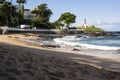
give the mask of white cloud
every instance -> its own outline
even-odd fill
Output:
[[[103,29],[103,30],[110,31],[120,31],[120,22],[113,22],[109,23],[104,21],[98,21],[97,24],[94,25]]]
[[[96,23],[98,25],[105,24],[109,23],[103,20],[104,19],[99,19]]]

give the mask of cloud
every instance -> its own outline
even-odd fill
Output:
[[[109,23],[106,25],[113,25],[120,26],[120,22],[117,22],[113,23]]]
[[[120,31],[120,22],[110,22],[112,23],[103,21],[99,21],[94,25],[96,26],[103,29],[103,30],[110,31]]]
[[[95,23],[98,25],[104,24],[108,24],[108,22],[103,20],[104,19],[100,19]]]

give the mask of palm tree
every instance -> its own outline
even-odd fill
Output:
[[[26,3],[26,0],[18,0],[16,2],[20,5],[18,6],[24,5],[22,4]]]
[[[23,14],[24,10],[23,12],[24,6],[23,4],[26,3],[26,0],[18,0],[16,1],[19,5],[19,6],[21,14]]]
[[[2,24],[9,26],[11,26],[11,16],[10,18],[11,14],[11,8],[10,10],[11,3],[6,1],[6,2],[3,3],[0,7],[0,18],[1,16],[2,20],[0,20],[5,22]]]
[[[23,23],[24,19],[24,5],[22,4],[26,3],[26,0],[19,0],[15,1],[19,4],[19,14],[20,12],[19,17],[19,25]]]
[[[0,0],[0,4],[4,4],[2,3],[6,1],[7,0]]]

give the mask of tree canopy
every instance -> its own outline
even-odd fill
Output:
[[[12,20],[11,16],[13,13],[13,18],[15,16],[16,12],[15,11],[15,7],[13,6],[12,5],[10,2],[5,1],[1,6],[0,4],[0,17],[1,21],[0,19],[0,25],[6,25],[11,26],[12,24]],[[12,7],[12,11],[11,9]]]
[[[28,1],[26,0],[16,0],[16,1],[19,5],[19,11],[18,16],[19,20],[18,18],[19,22],[18,20],[19,24],[18,22],[19,25],[24,23],[24,5],[22,5]]]
[[[38,4],[37,8],[36,8],[30,12],[33,13],[35,15],[34,19],[30,20],[29,19],[29,24],[38,28],[44,28],[48,29],[53,28],[59,28],[59,29],[64,26],[66,26],[66,28],[69,28],[70,24],[75,23],[76,16],[75,15],[70,13],[71,12],[67,12],[61,15],[59,19],[53,23],[49,21],[51,16],[54,13],[48,8],[47,4],[44,3],[39,5]],[[16,1],[19,5],[19,11],[16,11],[16,7],[11,4],[11,2],[4,0],[0,0],[0,25],[5,25],[12,26],[13,23],[15,27],[16,26],[20,26],[20,24],[25,24],[26,19],[25,21],[24,16],[24,5],[22,4],[26,3],[27,0],[16,0]]]
[[[66,28],[70,28],[69,27],[71,23],[75,23],[76,16],[75,15],[70,13],[71,12],[65,12],[67,13],[63,13],[58,20],[59,21],[61,21],[65,23],[66,24]]]
[[[0,0],[0,4],[2,4],[7,0]]]
[[[22,4],[26,3],[26,0],[17,0],[16,2],[20,4]]]
[[[39,21],[44,22],[48,22],[50,18],[53,13],[52,12],[47,6],[47,4],[42,4],[40,5],[36,8],[36,9],[31,12],[34,14],[36,14],[36,19]]]
[[[47,6],[47,4],[43,3],[42,5],[41,3],[38,7],[31,11],[32,13],[36,15],[36,17],[34,21],[32,21],[33,23],[37,28],[50,28],[52,23],[49,22],[50,18],[53,13],[52,12]],[[39,27],[36,26],[39,25]],[[41,26],[42,27],[40,27],[40,26]]]

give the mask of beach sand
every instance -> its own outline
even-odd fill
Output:
[[[120,68],[120,64],[119,60],[104,59],[104,58],[95,57],[84,55],[79,55],[71,53],[69,53],[54,51],[53,48],[43,48],[38,46],[38,45],[21,41],[21,39],[28,39],[39,38],[35,36],[22,35],[20,34],[13,34],[11,35],[0,35],[0,80],[120,80],[120,71],[119,73]]]

